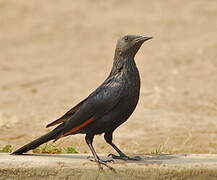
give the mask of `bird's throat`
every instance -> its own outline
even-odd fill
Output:
[[[137,69],[134,59],[129,57],[123,57],[119,56],[118,59],[114,59],[113,65],[110,75],[114,75],[121,72],[122,71],[135,71],[133,70]]]

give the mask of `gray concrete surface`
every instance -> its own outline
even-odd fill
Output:
[[[36,179],[80,179],[84,180],[101,179],[198,179],[217,179],[217,155],[203,154],[199,155],[195,154],[167,155],[163,155],[143,156],[142,160],[138,162],[117,160],[113,163],[109,163],[115,170],[111,170],[105,167],[101,169],[93,162],[87,160],[88,155],[79,154],[77,155],[67,155],[63,154],[53,155],[44,155],[30,154],[19,156],[12,156],[8,154],[0,153],[0,180],[11,179],[27,179],[31,180]],[[105,155],[100,157],[107,158]]]

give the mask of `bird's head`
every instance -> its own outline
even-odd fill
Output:
[[[126,35],[118,40],[117,43],[115,53],[116,58],[118,56],[130,57],[134,57],[140,48],[143,43],[148,40],[152,38],[152,37],[143,36],[135,35]]]

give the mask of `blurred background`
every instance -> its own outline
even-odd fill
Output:
[[[131,154],[147,154],[161,148],[168,153],[217,153],[217,19],[217,0],[211,0],[163,0],[118,0],[83,0],[79,1],[37,0],[0,0],[0,146],[8,144],[18,147],[48,131],[45,127],[48,123],[56,119],[92,92],[108,75],[110,71],[117,39],[126,34],[141,34],[155,37],[143,45],[136,57],[136,61],[140,71],[142,83],[140,100],[136,110],[129,120],[116,131],[114,140],[124,152]],[[61,139],[56,143],[60,146],[74,146],[80,153],[89,152],[83,135],[77,135],[70,138]],[[97,136],[94,141],[97,152],[107,153],[113,151],[104,141],[102,136]]]

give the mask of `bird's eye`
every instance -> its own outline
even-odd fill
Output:
[[[127,35],[125,38],[124,36],[124,40],[127,41],[128,39]]]

